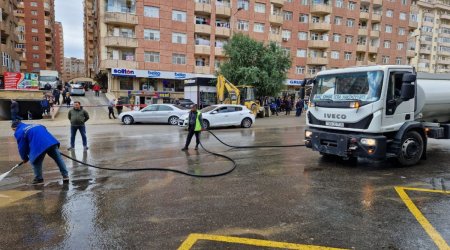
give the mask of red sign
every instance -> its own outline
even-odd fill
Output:
[[[5,90],[36,90],[39,88],[38,83],[38,76],[37,74],[29,73],[21,73],[5,72],[4,74]]]

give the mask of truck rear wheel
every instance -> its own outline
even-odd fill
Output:
[[[401,146],[400,151],[397,158],[400,163],[405,166],[409,166],[417,164],[420,160],[422,156],[424,148],[424,142],[422,136],[418,132],[414,131],[410,131],[404,135],[401,142]]]

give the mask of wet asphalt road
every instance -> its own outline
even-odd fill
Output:
[[[339,161],[321,159],[320,155],[303,148],[230,150],[216,141],[211,135],[203,134],[202,141],[211,151],[223,153],[237,160],[238,167],[232,174],[223,177],[206,179],[193,178],[164,172],[114,172],[87,168],[66,159],[72,181],[67,185],[63,185],[58,171],[53,162],[46,160],[44,187],[26,186],[33,178],[30,166],[24,166],[0,184],[0,249],[177,249],[191,233],[228,236],[331,247],[365,249],[438,249],[436,245],[408,209],[395,190],[396,186],[443,190],[450,190],[450,142],[430,141],[428,160],[414,167],[400,167],[393,162],[373,162],[360,161],[355,165]],[[166,125],[143,125],[127,126],[116,125],[93,125],[88,127],[90,150],[86,152],[81,151],[81,139],[77,138],[77,150],[72,154],[80,159],[103,166],[120,168],[151,167],[174,168],[195,173],[215,173],[229,169],[232,165],[223,159],[211,156],[202,150],[185,153],[180,151],[186,135],[182,129]],[[251,129],[236,128],[215,130],[216,134],[231,144],[247,145],[292,144],[302,143],[304,127],[294,118],[279,117],[262,120]],[[411,199],[446,243],[450,243],[450,194],[406,191]],[[0,173],[5,172],[19,160],[14,139],[2,132],[0,152]],[[193,249],[275,249],[242,244],[201,240],[193,244]],[[64,149],[68,143],[67,127],[50,127],[51,131],[60,139]]]

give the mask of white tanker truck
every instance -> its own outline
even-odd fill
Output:
[[[426,158],[427,138],[444,139],[450,139],[450,80],[442,80],[434,74],[426,79],[418,77],[413,67],[409,66],[389,65],[382,66],[370,66],[321,71],[310,81],[313,85],[307,117],[307,128],[305,132],[305,140],[306,146],[326,156],[333,155],[348,159],[360,157],[379,160],[394,157],[403,165],[413,165]]]

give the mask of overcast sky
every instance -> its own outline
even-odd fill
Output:
[[[84,59],[84,45],[83,22],[83,0],[55,0],[55,7],[56,21],[60,21],[63,25],[64,39],[64,51],[65,57],[74,57]]]

